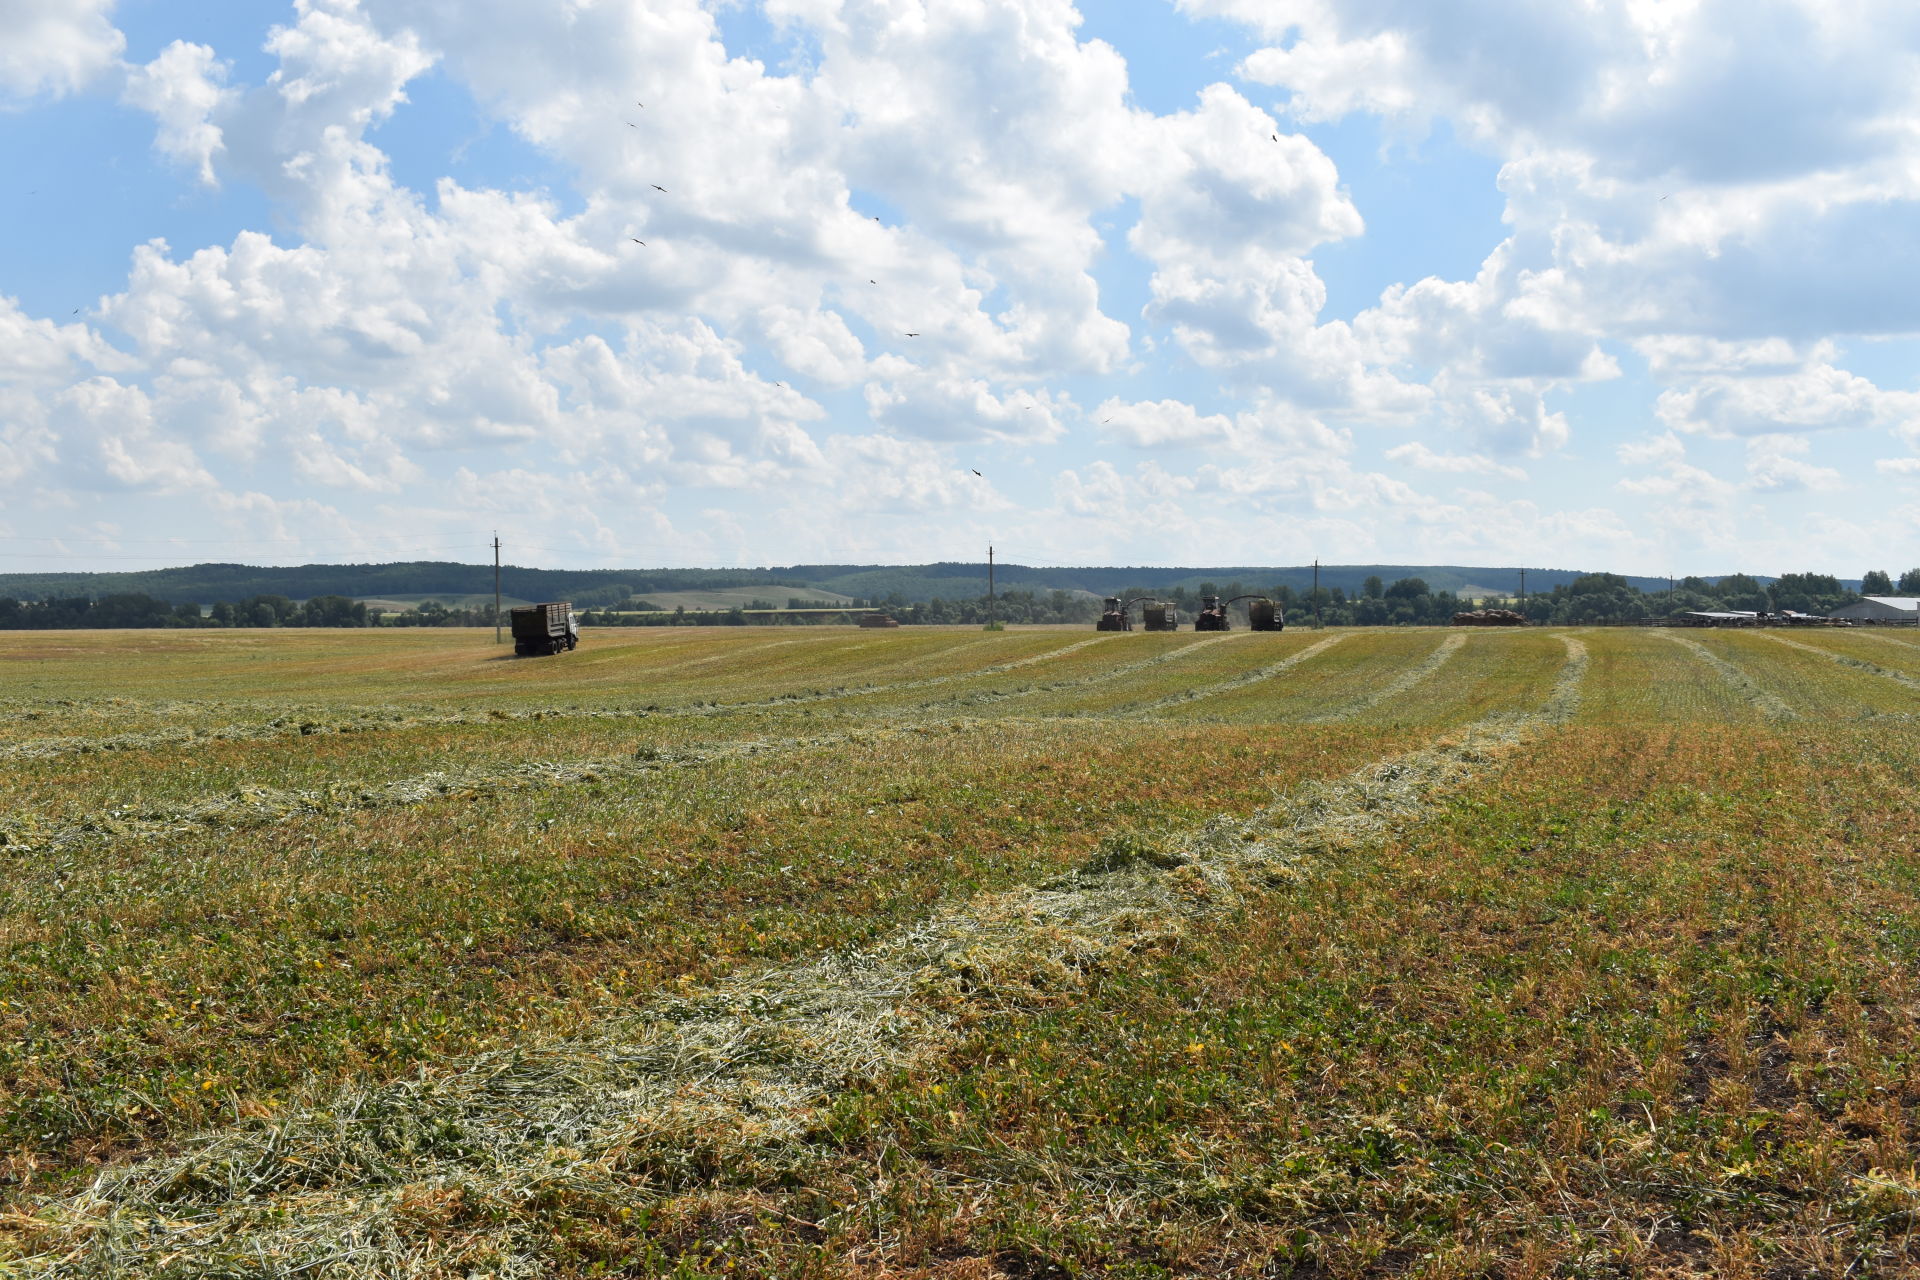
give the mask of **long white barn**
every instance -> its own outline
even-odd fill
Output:
[[[1920,618],[1920,598],[1880,596],[1865,596],[1860,601],[1835,610],[1829,615],[1834,618],[1886,622],[1902,622],[1913,623]]]

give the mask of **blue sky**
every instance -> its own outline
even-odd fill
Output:
[[[987,541],[1024,563],[1513,562],[1646,573],[1900,570],[1920,561],[1918,19],[1905,4],[1606,0],[1563,13],[1514,0],[1116,0],[1080,9],[1059,0],[302,1],[20,0],[0,38],[0,565],[13,570],[444,556],[476,559],[496,527],[515,562],[561,566],[978,559]]]

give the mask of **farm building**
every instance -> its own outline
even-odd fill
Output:
[[[1920,599],[1910,597],[1866,596],[1859,601],[1834,610],[1830,616],[1834,618],[1878,622],[1899,622],[1914,623],[1920,616]]]

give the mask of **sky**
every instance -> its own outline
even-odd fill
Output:
[[[138,569],[199,562],[486,560],[496,530],[507,562],[552,567],[740,566],[999,559],[1030,564],[1524,564],[1645,574],[1902,571],[1920,556],[1920,5],[1871,0],[1007,0],[0,0],[0,570]]]

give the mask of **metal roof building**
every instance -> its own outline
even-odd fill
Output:
[[[1920,599],[1910,597],[1866,596],[1857,602],[1834,610],[1829,616],[1838,619],[1849,619],[1882,622],[1905,622],[1913,625],[1920,616]]]

